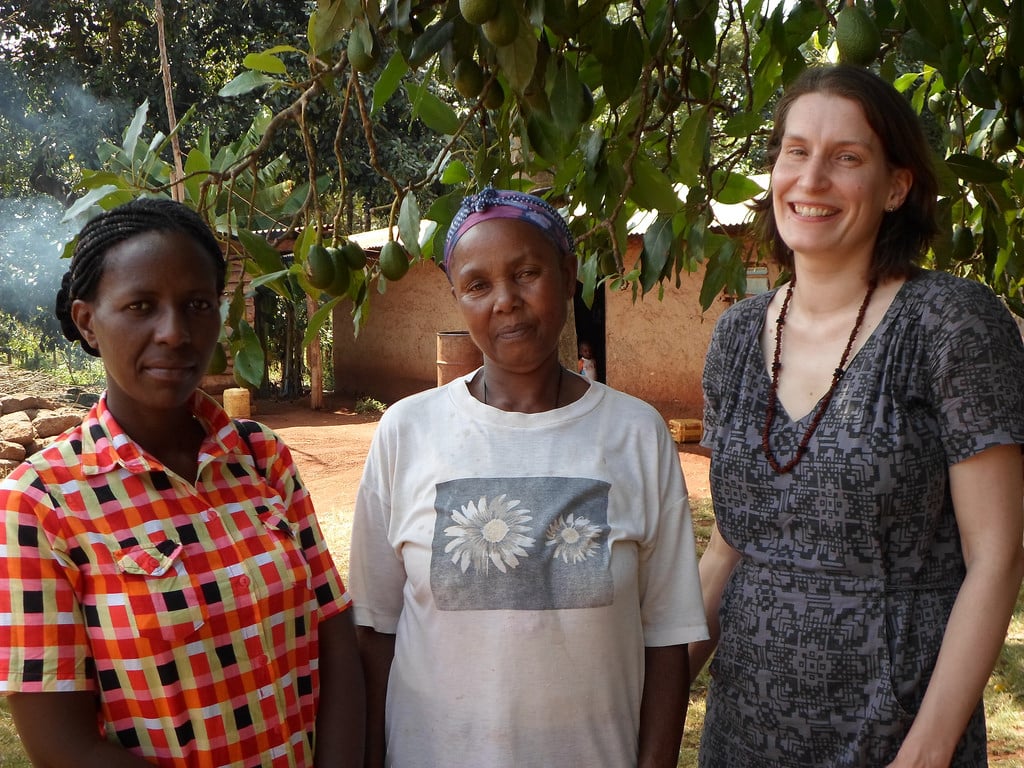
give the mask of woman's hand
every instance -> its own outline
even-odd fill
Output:
[[[152,764],[103,738],[98,722],[96,694],[92,692],[48,692],[44,693],[16,693],[9,696],[8,703],[17,731],[28,756],[36,768],[142,768]]]
[[[1001,650],[1024,573],[1024,517],[1021,510],[1024,497],[1020,448],[1014,444],[990,448],[950,468],[950,486],[967,572],[950,615],[934,671],[920,709],[893,766],[948,766],[954,751],[979,700]]]
[[[364,678],[357,645],[352,613],[349,609],[322,622],[318,629],[320,688],[317,714],[314,768],[362,768],[364,760],[366,705]]]

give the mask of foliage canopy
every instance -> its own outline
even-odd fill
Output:
[[[179,178],[163,134],[142,140],[147,111],[140,107],[119,143],[101,147],[101,169],[83,173],[72,219],[139,193],[180,194],[229,236],[240,238],[256,281],[289,296],[305,293],[320,305],[311,318],[308,342],[336,304],[350,301],[358,328],[374,285],[384,291],[387,283],[375,261],[353,271],[342,296],[330,296],[308,282],[306,260],[314,244],[342,245],[352,221],[344,215],[353,190],[370,176],[387,191],[389,232],[411,258],[440,260],[443,234],[463,195],[488,184],[538,191],[566,209],[580,244],[581,277],[587,297],[602,283],[644,294],[703,267],[705,308],[724,289],[743,294],[749,254],[738,237],[716,220],[715,205],[746,202],[763,191],[753,176],[774,100],[782,87],[808,65],[837,58],[836,27],[845,0],[830,7],[817,0],[776,3],[759,0],[651,0],[631,3],[606,0],[509,0],[497,4],[504,15],[476,25],[465,20],[458,0],[389,0],[384,6],[355,0],[320,0],[288,18],[303,35],[281,35],[272,45],[255,42],[219,95],[252,116],[246,131],[228,141],[210,140],[209,124],[197,122],[198,109],[183,117],[181,131],[193,131]],[[1024,174],[1020,161],[1024,131],[1024,3],[1004,0],[875,2],[859,6],[881,40],[870,65],[905,93],[930,130],[941,181],[941,235],[930,257],[936,267],[989,282],[1022,316]],[[271,227],[295,232],[295,263],[288,264],[250,232]],[[436,147],[431,157],[403,151],[393,128],[396,104],[418,149]],[[650,212],[639,258],[627,257],[631,222],[642,211]],[[486,3],[475,3],[469,15],[478,21]]]

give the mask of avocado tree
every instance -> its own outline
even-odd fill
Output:
[[[940,176],[942,233],[930,255],[934,266],[988,282],[1022,316],[1024,172],[1020,167],[1024,121],[1024,3],[999,0],[822,3],[814,0],[770,4],[764,0],[583,0],[391,0],[382,6],[354,0],[318,0],[308,19],[305,37],[247,53],[222,96],[259,102],[268,94],[291,94],[282,110],[255,108],[256,119],[240,141],[216,150],[200,143],[189,152],[181,181],[162,176],[147,183],[166,191],[174,182],[183,185],[186,198],[245,246],[258,284],[299,286],[314,303],[307,341],[339,302],[350,301],[358,329],[371,294],[405,272],[394,258],[440,260],[444,234],[462,196],[487,184],[536,190],[566,209],[580,244],[581,274],[586,298],[602,283],[641,295],[685,273],[704,269],[703,307],[724,289],[743,294],[748,254],[738,240],[717,227],[713,203],[741,203],[764,191],[752,178],[774,100],[782,87],[808,64],[841,58],[874,68],[903,92],[928,122]],[[324,274],[317,274],[309,253],[345,246],[341,204],[354,169],[351,143],[340,140],[356,122],[370,167],[390,187],[388,275],[377,260],[353,268],[332,295]],[[417,166],[381,157],[379,116],[400,92],[409,99],[412,123],[436,134],[439,148],[431,161]],[[245,227],[255,220],[284,222],[297,233],[294,263],[288,266]],[[638,260],[626,259],[629,221],[639,209],[654,213]],[[109,176],[89,176],[81,210],[124,192]],[[273,139],[286,131],[302,137],[303,159],[270,155]],[[148,150],[137,143],[118,149],[133,169]],[[322,137],[335,136],[331,158],[324,158]],[[334,280],[347,261],[333,260]]]

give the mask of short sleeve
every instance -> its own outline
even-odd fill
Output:
[[[719,320],[713,333],[706,357],[702,376],[703,398],[703,429],[700,444],[705,447],[712,448],[716,442],[715,438],[721,425],[720,415],[721,411],[721,386],[723,355],[723,329],[722,324]]]
[[[0,507],[5,518],[0,530],[0,683],[3,693],[22,692],[88,691],[95,689],[89,645],[82,608],[76,597],[77,568],[58,540],[46,530],[46,521],[56,516],[52,501],[37,473],[29,464],[23,464],[0,484]]]
[[[951,465],[988,448],[1004,444],[1024,443],[1024,347],[1020,332],[1008,311],[988,287],[966,280],[954,282],[955,288],[931,303],[928,324],[932,329],[929,359],[932,397],[940,419],[941,438]]]
[[[662,423],[657,433],[658,456],[657,474],[649,479],[656,483],[659,508],[653,518],[656,526],[641,552],[639,580],[644,644],[648,647],[675,645],[699,641],[708,637],[697,563],[691,511],[677,451],[666,426]]]
[[[355,620],[358,625],[370,627],[381,633],[395,634],[403,607],[403,591],[406,579],[404,565],[390,540],[391,516],[391,487],[390,480],[393,469],[389,449],[390,420],[387,413],[374,434],[356,499],[351,546],[349,579],[355,604]]]

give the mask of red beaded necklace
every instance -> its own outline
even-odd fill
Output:
[[[783,466],[777,461],[771,449],[769,440],[770,432],[776,413],[778,384],[781,367],[780,361],[783,338],[783,329],[796,280],[795,275],[789,284],[777,321],[777,332],[771,372],[771,379],[764,425],[762,432],[762,448],[771,467],[779,474],[785,474],[791,471],[803,457],[812,436],[816,430],[826,410],[845,371],[845,367],[868,306],[876,287],[876,281],[871,281],[838,366],[835,370],[830,388],[822,398],[809,426],[798,445],[795,456]]]

